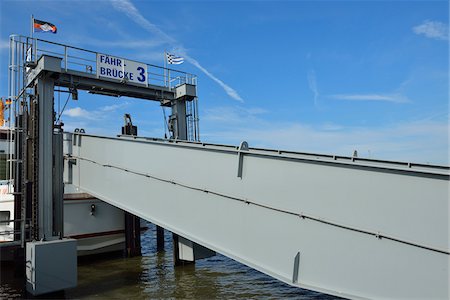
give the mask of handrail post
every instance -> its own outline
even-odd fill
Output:
[[[168,74],[168,87],[170,90],[171,86],[170,71],[170,69],[167,70]]]
[[[64,46],[64,54],[65,56],[64,60],[65,70],[67,73],[67,69],[68,61],[67,63],[68,55],[67,46]]]

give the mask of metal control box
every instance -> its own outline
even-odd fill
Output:
[[[39,295],[71,288],[77,286],[77,241],[74,239],[63,239],[61,240],[28,242],[26,245],[26,276],[27,280],[26,285],[27,291],[33,295]]]
[[[190,100],[194,99],[197,95],[196,94],[196,89],[195,85],[187,84],[183,84],[178,86],[175,88],[175,98],[177,99],[182,98],[186,98],[186,100]]]

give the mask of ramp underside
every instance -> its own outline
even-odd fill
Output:
[[[448,298],[449,266],[449,240],[448,169],[438,170],[423,168],[417,171],[393,164],[370,162],[342,162],[252,149],[240,151],[233,147],[120,138],[111,138],[66,134],[65,152],[68,156],[65,169],[66,182],[71,183],[100,199],[139,216],[182,236],[292,285],[350,298]]]

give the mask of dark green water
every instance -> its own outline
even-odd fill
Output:
[[[78,286],[63,293],[49,295],[45,297],[73,299],[238,299],[339,299],[335,297],[292,287],[221,255],[198,261],[193,265],[178,267],[173,267],[172,246],[172,238],[169,232],[165,231],[165,252],[156,253],[156,227],[149,223],[149,229],[142,234],[142,257],[129,258],[115,257],[103,258],[98,260],[80,261],[78,268]],[[0,292],[0,299],[15,298],[23,298],[24,294],[22,288],[21,281],[2,269]]]

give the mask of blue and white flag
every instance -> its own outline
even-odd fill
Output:
[[[177,56],[173,54],[167,53],[166,54],[167,63],[169,64],[173,64],[175,65],[182,64],[184,62],[184,58],[182,57]]]

